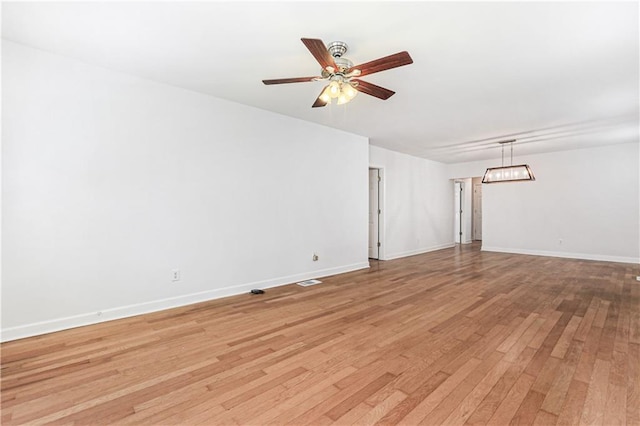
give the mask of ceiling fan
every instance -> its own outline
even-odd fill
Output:
[[[319,81],[329,81],[311,107],[324,107],[334,99],[337,99],[337,104],[343,104],[348,102],[360,92],[385,100],[392,96],[396,92],[356,78],[413,63],[413,61],[408,52],[404,51],[355,66],[349,59],[342,57],[348,48],[346,43],[339,41],[330,42],[326,48],[323,40],[317,39],[301,38],[303,43],[322,67],[320,76],[262,80],[265,85]]]

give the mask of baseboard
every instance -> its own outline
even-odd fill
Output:
[[[404,252],[396,253],[389,255],[385,256],[385,260],[391,260],[406,257],[422,254],[443,249],[454,247],[456,243],[448,243],[441,245],[418,249]]]
[[[339,267],[307,272],[283,277],[205,291],[142,303],[108,309],[98,312],[93,312],[3,329],[0,333],[0,343],[69,329],[83,326],[96,324],[188,305],[240,294],[247,293],[252,289],[257,288],[263,289],[276,287],[314,278],[321,278],[362,269],[369,268],[369,261]]]
[[[485,246],[483,245],[481,250],[486,251],[519,254],[543,256],[576,259],[591,260],[612,262],[637,264],[640,263],[640,258],[591,254],[567,252],[561,252],[538,250],[533,250],[519,249]]]

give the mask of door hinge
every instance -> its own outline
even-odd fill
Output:
[[[380,215],[381,214],[381,210],[379,208],[378,210],[378,214]]]
[[[377,247],[380,247],[381,245],[381,243],[379,242],[377,242]]]
[[[381,176],[378,176],[378,182],[382,181],[381,180]]]

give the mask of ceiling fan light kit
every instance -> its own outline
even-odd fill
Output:
[[[414,63],[409,54],[405,51],[362,64],[354,66],[353,62],[343,56],[348,49],[347,44],[341,41],[330,42],[326,47],[320,39],[301,38],[303,43],[322,67],[320,76],[310,77],[303,77],[263,80],[264,85],[293,83],[315,81],[329,81],[311,107],[324,107],[335,99],[338,105],[349,103],[359,92],[385,100],[396,92],[356,78],[357,77],[390,69]]]
[[[337,104],[340,105],[348,102],[356,96],[358,92],[352,84],[347,81],[334,78],[329,85],[324,88],[319,98],[325,105],[331,103],[332,99],[337,99]]]
[[[535,177],[528,164],[517,165],[513,165],[513,143],[516,140],[509,140],[500,142],[502,149],[502,167],[487,168],[482,180],[482,183],[495,183],[521,181],[535,181]],[[504,144],[509,144],[511,148],[511,166],[504,166]]]

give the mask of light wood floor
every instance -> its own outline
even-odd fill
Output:
[[[264,295],[244,295],[8,343],[2,345],[2,424],[276,424],[496,424],[571,424],[640,425],[640,289],[638,265],[623,264],[480,252],[476,244],[388,262],[374,262],[371,269],[324,279],[322,284],[305,288],[293,285],[268,290]]]

